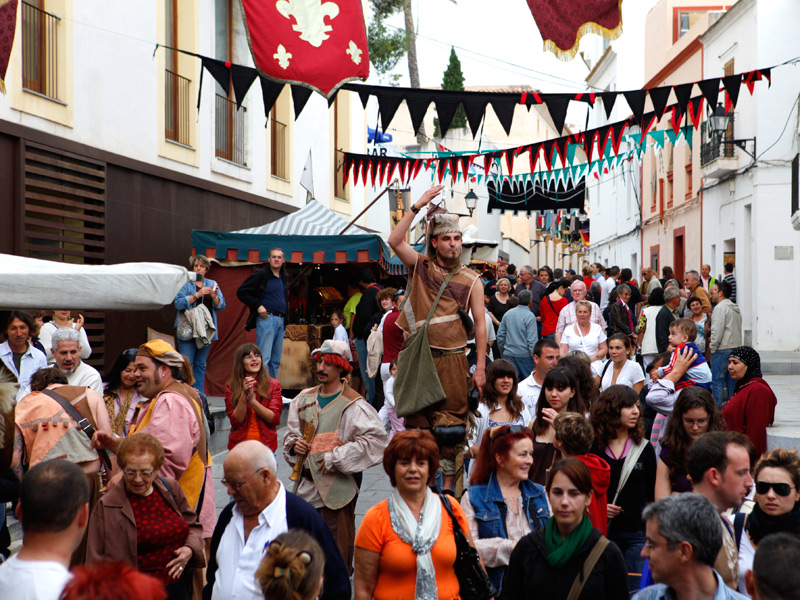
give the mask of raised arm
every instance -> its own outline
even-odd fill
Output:
[[[405,265],[410,268],[414,266],[417,254],[409,244],[405,241],[405,237],[417,213],[410,209],[403,217],[389,236],[388,241],[391,248]],[[444,186],[438,185],[428,189],[415,204],[418,209],[422,209],[440,194]]]

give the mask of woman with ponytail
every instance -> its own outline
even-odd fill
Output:
[[[319,597],[323,586],[324,554],[316,540],[307,533],[298,529],[292,529],[275,538],[269,545],[268,549],[256,573],[256,578],[265,598],[272,600],[312,600]]]

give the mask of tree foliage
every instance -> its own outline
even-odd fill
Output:
[[[401,75],[391,73],[395,68],[400,60],[406,55],[408,45],[406,33],[401,30],[387,28],[382,17],[377,14],[369,25],[367,33],[370,59],[373,68],[380,78],[387,78],[395,84]]]
[[[451,52],[449,62],[443,76],[442,85],[442,89],[454,91],[464,91],[464,78],[460,61],[453,47],[451,47]],[[459,106],[450,125],[450,129],[459,128],[463,128],[467,126],[467,121],[463,106]],[[434,119],[434,138],[440,135],[439,123],[438,119]]]

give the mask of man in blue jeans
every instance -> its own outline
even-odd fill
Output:
[[[284,268],[284,251],[279,248],[272,248],[270,252],[268,265],[247,278],[237,291],[237,298],[250,309],[250,315],[247,321],[246,330],[256,329],[257,344],[261,351],[264,363],[270,375],[276,379],[281,361],[285,327],[285,319],[288,309],[288,288]]]
[[[728,281],[717,281],[717,286],[712,286],[711,299],[716,304],[711,315],[711,338],[705,343],[710,343],[711,356],[710,365],[712,376],[711,391],[720,410],[732,394],[735,384],[727,370],[728,360],[733,349],[742,345],[742,319],[739,307],[729,299],[733,289]],[[723,393],[723,384],[727,387],[727,391]]]

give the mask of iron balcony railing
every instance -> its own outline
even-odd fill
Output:
[[[237,108],[236,102],[216,93],[215,112],[215,153],[218,157],[242,166],[247,166],[247,160],[245,144],[245,121],[246,107]]]
[[[189,125],[190,121],[190,105],[189,90],[190,80],[166,68],[165,73],[165,138],[190,147]]]
[[[734,144],[723,143],[723,140],[728,140],[733,139],[734,123],[735,114],[731,113],[728,129],[723,133],[714,133],[711,128],[710,122],[706,121],[702,123],[701,161],[701,166],[704,166],[719,158],[735,158],[735,148]]]
[[[22,2],[22,37],[23,59],[23,88],[30,91],[58,100],[58,28],[60,21],[59,17],[27,2]]]

